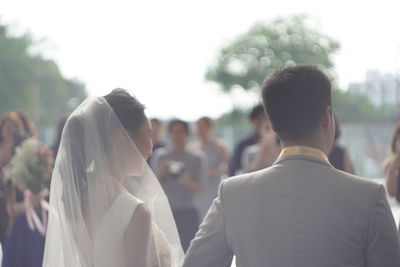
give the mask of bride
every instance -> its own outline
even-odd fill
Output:
[[[151,127],[144,111],[144,106],[135,98],[122,89],[116,89],[106,96],[87,100],[76,109],[69,118],[64,130],[52,177],[50,200],[49,219],[43,267],[173,267],[182,265],[183,254],[173,217],[166,197],[153,173],[146,162],[152,151],[151,134]]]

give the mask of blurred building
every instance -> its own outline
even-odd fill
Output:
[[[368,97],[374,105],[379,106],[390,104],[395,104],[399,103],[399,86],[396,87],[396,78],[393,74],[389,73],[381,73],[377,70],[368,70],[366,74],[365,81],[360,83],[349,83],[349,90],[355,93],[364,95]]]
[[[349,91],[366,96],[370,99],[373,104],[377,106],[381,106],[387,104],[395,104],[399,103],[399,86],[396,87],[396,78],[394,74],[388,73],[381,73],[377,70],[368,70],[366,74],[365,81],[360,83],[349,83]]]

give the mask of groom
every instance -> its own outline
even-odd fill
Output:
[[[325,155],[330,151],[333,142],[335,127],[331,107],[331,85],[329,80],[318,68],[308,65],[296,65],[276,72],[270,76],[263,87],[262,98],[273,128],[282,141],[283,151],[275,164],[271,167],[260,171],[231,178],[221,184],[218,198],[214,202],[189,249],[183,267],[215,267],[230,266],[234,254],[237,259],[237,267],[337,267],[341,266],[396,267],[400,266],[400,253],[398,237],[394,220],[388,204],[383,186],[359,178],[334,169]]]

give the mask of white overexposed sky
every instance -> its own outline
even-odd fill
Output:
[[[232,96],[227,96],[219,92],[212,84],[205,82],[204,75],[207,66],[212,63],[220,48],[245,31],[257,21],[272,19],[280,15],[305,13],[318,20],[320,30],[341,42],[342,48],[340,53],[335,56],[336,69],[339,77],[339,83],[345,88],[349,82],[363,81],[367,69],[377,69],[383,72],[393,72],[399,70],[400,60],[396,55],[400,48],[400,2],[384,0],[377,1],[341,0],[333,1],[311,0],[296,1],[214,0],[190,1],[186,0],[108,1],[71,0],[67,1],[47,0],[0,0],[0,16],[3,23],[10,24],[14,33],[30,31],[37,40],[46,39],[38,48],[46,57],[54,59],[60,67],[63,74],[69,78],[77,78],[85,83],[91,95],[102,95],[116,87],[122,87],[131,90],[148,108],[148,114],[162,118],[175,117],[186,119],[193,119],[203,115],[215,117],[232,108],[232,101],[239,105],[251,105],[255,101],[254,97],[249,97],[238,92]]]

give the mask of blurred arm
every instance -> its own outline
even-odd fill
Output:
[[[215,176],[217,176],[221,177],[222,175],[226,174],[229,161],[229,153],[224,143],[220,142],[218,145],[218,153],[221,160],[221,164],[219,167],[219,174]]]
[[[238,170],[241,168],[241,164],[243,148],[241,144],[238,144],[235,149],[231,161],[229,165],[228,172],[228,176],[230,177],[235,175],[237,170]]]
[[[23,202],[17,202],[17,190],[15,186],[10,182],[6,185],[6,199],[7,211],[11,219],[11,220],[16,217],[25,213],[25,206]],[[33,203],[36,204],[38,203]]]
[[[231,266],[233,255],[233,253],[228,245],[225,233],[225,228],[223,204],[223,198],[222,194],[223,190],[223,182],[220,187],[220,192],[218,197],[214,202],[194,240],[192,242],[183,265],[183,267],[227,267]]]
[[[400,159],[399,155],[396,154],[394,158],[387,162],[387,163],[384,168],[384,172],[386,183],[386,187],[389,194],[390,195],[394,197],[397,193],[398,181],[399,168],[400,164]]]
[[[218,148],[219,146],[219,150],[218,150],[220,157],[222,160],[224,164],[228,164],[229,158],[229,154],[228,150],[226,146],[223,142],[220,142]]]
[[[351,161],[350,158],[349,153],[348,155],[347,151],[344,151],[344,171],[348,173],[353,174],[354,172],[353,166]]]
[[[387,200],[385,191],[382,185],[380,186],[372,203],[370,214],[369,229],[367,243],[366,266],[371,267],[396,267],[400,266],[400,250],[399,237],[396,228],[395,222]]]

